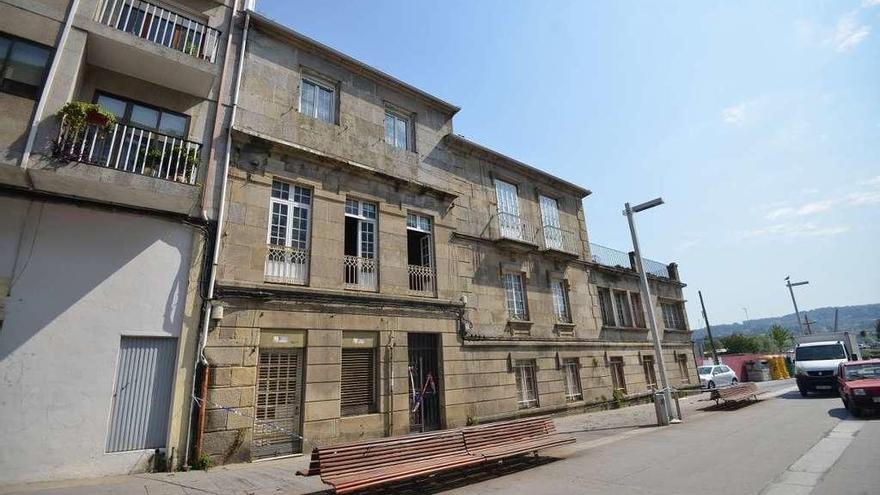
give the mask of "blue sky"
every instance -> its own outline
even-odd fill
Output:
[[[746,307],[752,318],[792,312],[784,276],[811,281],[797,291],[800,309],[880,302],[880,0],[775,2],[548,2],[456,1],[434,2],[317,2],[258,0],[256,9],[290,27],[462,107],[454,122],[455,132],[594,191],[584,202],[591,241],[628,251],[631,244],[621,205],[662,196],[668,204],[641,214],[638,222],[645,256],[661,261],[678,261],[685,282],[691,326],[702,326],[697,290],[703,290],[712,323],[741,321]]]

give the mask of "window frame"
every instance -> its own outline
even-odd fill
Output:
[[[613,302],[612,292],[610,288],[602,287],[597,287],[597,297],[599,301],[600,310],[603,326],[612,327],[617,327],[615,312]],[[607,294],[607,300],[603,298],[603,294]]]
[[[553,303],[555,322],[558,324],[569,325],[573,323],[573,319],[571,309],[569,293],[569,285],[568,280],[561,278],[551,278],[550,283],[551,295]],[[561,299],[562,308],[559,307],[560,299]],[[558,289],[559,294],[556,293]]]
[[[50,46],[4,32],[0,31],[0,38],[4,38],[9,39],[10,43],[5,54],[0,54],[0,86],[0,92],[35,101],[39,101],[42,92],[48,79],[48,73],[54,59],[56,51],[54,47]],[[9,58],[16,43],[23,43],[47,51],[47,64],[43,67],[43,71],[38,85],[34,86],[35,90],[33,96],[22,94],[22,92],[10,90],[5,83],[6,79],[4,75],[7,69],[9,62]],[[15,83],[31,86],[31,85],[12,80]]]
[[[508,314],[508,319],[512,321],[522,322],[529,321],[529,314],[528,301],[526,287],[526,277],[524,272],[505,271],[502,274],[502,284],[505,295],[505,301]],[[517,308],[511,308],[511,300],[509,296],[513,294],[514,298],[513,303],[516,307],[516,286],[508,287],[508,277],[512,277],[512,279],[518,281],[518,287],[521,292],[521,299],[523,310],[521,315],[516,312]]]
[[[535,359],[519,359],[514,361],[513,368],[517,391],[517,403],[519,409],[530,409],[540,407],[537,377],[537,363]],[[531,390],[529,390],[527,381],[531,381],[532,386]],[[533,397],[528,397],[529,391],[533,392]]]
[[[682,383],[691,383],[689,371],[687,366],[688,356],[685,354],[678,354],[676,359],[678,364],[680,374]]]
[[[103,96],[117,100],[125,104],[125,115],[117,118],[118,122],[123,125],[140,128],[159,134],[166,135],[185,140],[189,140],[189,134],[191,127],[191,117],[186,114],[118,95],[113,93],[101,90],[96,90],[93,97],[93,103],[97,105],[100,97]],[[151,127],[138,123],[130,122],[132,111],[134,104],[158,112],[157,127]],[[163,113],[183,118],[186,122],[185,131],[179,137],[164,131],[158,127],[161,123]]]
[[[286,181],[273,177],[270,195],[267,235],[267,245],[289,247],[308,251],[310,248],[310,240],[312,229],[312,205],[314,196],[314,192],[312,188]],[[306,237],[304,247],[292,246],[293,217],[292,212],[293,208],[300,208],[306,210]],[[280,204],[287,207],[284,244],[274,244],[272,241],[272,234],[274,207],[275,204]],[[280,198],[273,196],[275,183],[283,184],[289,187],[288,199]],[[309,203],[304,203],[290,198],[295,196],[295,189],[298,188],[309,192]]]
[[[628,328],[633,326],[633,319],[630,305],[628,292],[619,290],[613,290],[612,293],[614,300],[615,314],[618,319],[617,326],[622,327],[626,327]],[[621,306],[621,301],[623,302],[623,306]]]
[[[337,122],[337,93],[336,86],[312,76],[306,75],[302,75],[300,79],[300,88],[298,102],[298,113],[335,126]],[[319,107],[318,102],[320,102],[318,89],[322,89],[330,93],[330,108],[329,110],[330,120],[325,120],[319,117]],[[314,110],[313,114],[308,114],[303,111],[304,88],[306,84],[310,84],[316,88],[313,105]]]
[[[609,358],[609,368],[611,369],[612,387],[612,391],[621,390],[625,396],[627,393],[627,387],[625,373],[625,359],[621,356],[613,356]]]
[[[636,328],[647,328],[646,317],[644,306],[641,300],[641,292],[629,292],[629,301],[632,318],[632,325]]]
[[[344,217],[354,218],[358,221],[357,250],[356,257],[378,260],[379,254],[379,232],[378,228],[379,206],[378,202],[363,200],[353,197],[346,197],[344,209]],[[372,256],[368,257],[363,256],[363,224],[372,224],[373,227]],[[371,217],[365,214],[365,205],[372,205],[374,209],[375,216]],[[348,208],[350,203],[357,203],[357,213],[350,213]]]
[[[672,330],[687,330],[687,326],[685,320],[683,305],[682,301],[661,301],[661,311],[663,316],[664,328]]]
[[[383,128],[384,142],[388,145],[398,149],[415,152],[414,127],[414,114],[408,113],[399,109],[386,106],[383,121]],[[406,132],[405,141],[405,147],[400,147],[397,143],[397,121],[402,121],[405,125]],[[389,117],[395,120],[393,128],[395,133],[391,142],[389,142],[387,123]]]
[[[577,402],[583,400],[583,393],[580,375],[580,363],[578,358],[564,358],[561,363],[562,369],[564,390],[566,402]]]
[[[345,334],[352,334],[356,335],[366,333],[364,332],[343,332],[343,339],[339,361],[340,377],[344,376],[343,368],[345,365],[345,359],[346,351],[361,351],[365,354],[369,353],[371,362],[369,379],[370,383],[370,403],[365,406],[360,404],[350,405],[346,405],[342,396],[342,391],[340,388],[340,417],[348,417],[375,414],[379,412],[379,382],[380,378],[379,371],[379,349],[376,344],[378,341],[378,336],[370,336],[374,339],[374,344],[369,346],[347,345],[347,337],[355,340],[359,337],[349,337]],[[352,412],[351,409],[359,407],[363,409]]]
[[[654,390],[657,388],[657,384],[656,369],[655,370],[656,363],[653,355],[642,356],[642,366],[646,385],[649,389]]]

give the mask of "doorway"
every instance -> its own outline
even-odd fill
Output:
[[[435,431],[441,428],[440,407],[440,392],[441,382],[439,372],[439,335],[431,333],[409,333],[408,338],[410,417],[410,432],[417,432]]]
[[[302,399],[303,348],[261,348],[259,355],[254,428],[252,448],[252,458],[257,459],[270,458],[298,453],[302,451],[300,434]]]

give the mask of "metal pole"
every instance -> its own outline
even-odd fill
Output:
[[[717,365],[719,364],[717,352],[711,332],[711,327],[709,323],[701,291],[697,291],[699,296],[702,310],[703,317],[705,322],[708,336],[712,352],[713,360],[714,364]]]
[[[787,286],[790,292],[796,316],[799,326],[801,333],[805,335],[804,328],[800,316],[793,290],[790,280],[786,280]]]
[[[666,418],[662,418],[658,416],[658,423],[662,425],[668,424],[670,419],[669,417],[672,405],[670,389],[666,373],[665,364],[661,343],[657,329],[656,315],[653,309],[653,304],[646,274],[643,268],[642,258],[633,216],[634,213],[629,203],[625,203],[624,215],[627,217],[632,238],[636,261],[636,265],[640,279],[641,290],[644,295],[642,302],[645,311],[648,317],[649,327],[652,335],[654,351],[657,357],[657,363],[659,367],[661,382],[663,389],[664,400],[666,405]]]
[[[835,308],[834,319],[834,330],[833,330],[836,334],[838,331],[838,316],[839,308]]]

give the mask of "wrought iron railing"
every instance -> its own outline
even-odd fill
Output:
[[[625,269],[635,270],[629,253],[609,248],[594,243],[590,243],[591,258],[593,262],[604,266],[624,268]],[[652,260],[646,258],[642,258],[642,264],[646,273],[652,275],[664,278],[671,278],[668,266],[662,263]]]
[[[350,256],[346,255],[343,259],[344,281],[345,288],[349,289],[375,291],[378,286],[378,261],[374,258],[368,258],[356,256]]]
[[[410,291],[422,295],[427,295],[434,296],[436,289],[436,272],[434,268],[429,266],[412,265],[408,265],[409,287]]]
[[[99,22],[167,47],[213,63],[216,58],[221,32],[187,16],[146,1],[138,0],[105,0],[99,14]]]
[[[497,223],[498,235],[501,238],[515,240],[524,242],[534,244],[536,231],[529,223],[523,220],[520,216],[508,213],[498,212],[495,218]]]
[[[267,282],[283,283],[300,285],[304,285],[308,283],[309,262],[309,250],[291,247],[275,245],[269,245],[265,263],[265,272],[264,277]]]
[[[549,225],[544,225],[541,230],[541,237],[543,249],[579,255],[581,250],[579,246],[581,241],[576,233],[561,229],[560,227]]]
[[[114,124],[109,129],[104,126],[96,124],[87,124],[80,128],[73,128],[63,118],[59,134],[55,144],[54,154],[58,158],[90,164],[188,184],[195,184],[200,160],[201,144],[176,137],[125,124]]]

